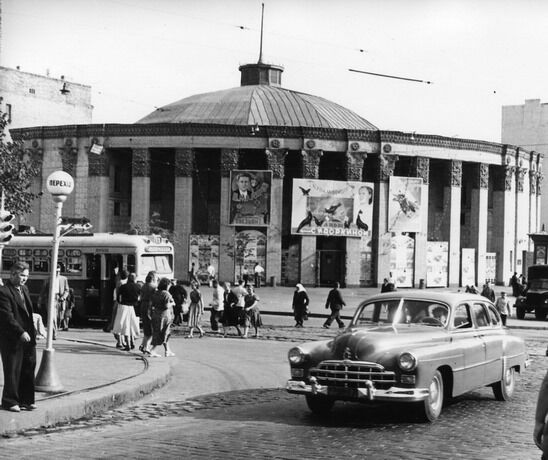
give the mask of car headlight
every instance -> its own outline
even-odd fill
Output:
[[[303,351],[299,348],[297,347],[293,347],[295,348],[290,349],[288,353],[288,358],[290,363],[293,364],[299,364],[303,363],[305,359],[305,355]]]
[[[410,371],[414,370],[417,366],[417,361],[416,357],[412,354],[408,352],[404,352],[399,355],[398,360],[398,366],[404,371]]]

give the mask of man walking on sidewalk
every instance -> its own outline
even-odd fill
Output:
[[[326,329],[330,327],[331,323],[335,320],[339,326],[339,328],[343,328],[344,324],[340,317],[340,312],[342,308],[346,305],[339,290],[340,284],[339,282],[335,282],[334,287],[329,293],[327,298],[325,307],[326,309],[331,308],[331,314],[322,327],[326,328]]]

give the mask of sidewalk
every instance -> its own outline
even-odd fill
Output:
[[[167,382],[171,375],[170,360],[145,360],[139,352],[133,353],[124,352],[114,348],[113,334],[107,334],[98,329],[71,329],[54,342],[54,367],[64,388],[63,392],[55,395],[36,392],[37,411],[14,413],[0,409],[0,435],[4,436],[18,431],[53,425],[107,410],[125,403],[139,399]],[[265,287],[256,290],[260,298],[260,307],[266,326],[262,332],[262,340],[314,340],[333,336],[338,331],[321,329],[321,325],[328,312],[324,307],[329,288],[311,288],[307,290],[311,300],[311,319],[306,330],[293,328],[293,323],[291,306],[294,288],[286,287]],[[347,305],[343,311],[344,317],[350,317],[359,303],[370,295],[379,291],[375,287],[354,289],[341,289]],[[523,319],[509,318],[508,323],[509,328],[538,329],[548,329],[548,322],[537,322],[532,314]],[[37,345],[37,371],[38,371],[46,341],[42,338]],[[206,306],[211,299],[211,289],[203,286],[202,290]],[[184,335],[186,328],[174,328],[173,337]],[[209,313],[205,313],[203,323],[208,331]],[[0,365],[0,392],[4,381]]]
[[[163,360],[151,362],[143,359],[138,352],[132,355],[114,348],[114,341],[111,334],[103,334],[109,340],[109,344],[85,340],[86,335],[92,337],[97,335],[94,331],[76,330],[63,333],[66,338],[61,338],[53,342],[54,352],[54,367],[64,390],[56,395],[36,391],[36,410],[31,412],[25,411],[14,413],[0,409],[0,435],[4,436],[8,433],[57,424],[107,410],[120,404],[139,399],[144,395],[165,384],[169,378],[171,370],[168,363]],[[37,347],[37,373],[40,366],[45,340],[41,338]],[[0,384],[3,385],[3,374],[0,366]]]

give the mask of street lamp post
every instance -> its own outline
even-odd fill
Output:
[[[55,293],[56,270],[58,259],[59,242],[60,232],[60,224],[62,213],[62,206],[68,195],[73,191],[74,185],[73,179],[68,173],[61,171],[56,171],[49,175],[47,179],[47,189],[51,193],[55,206],[55,215],[53,243],[49,289],[48,312],[47,342],[46,347],[43,351],[40,367],[35,380],[35,387],[37,391],[50,392],[56,392],[61,391],[63,387],[55,371],[53,342],[54,322],[56,314]]]

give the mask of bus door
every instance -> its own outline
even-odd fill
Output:
[[[101,310],[102,316],[109,317],[111,316],[114,297],[114,292],[119,274],[120,270],[124,267],[123,262],[123,256],[120,254],[105,254],[101,256],[104,263],[102,264],[100,288]]]
[[[83,299],[84,311],[80,313],[84,318],[91,317],[98,317],[102,315],[101,310],[101,300],[99,295],[101,282],[101,260],[102,256],[94,254],[84,253],[86,270],[86,282],[83,293]]]

